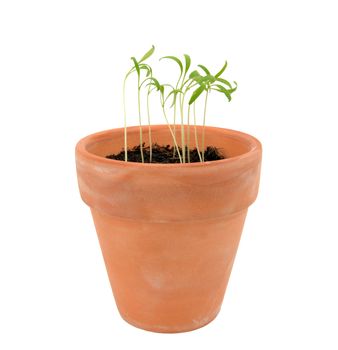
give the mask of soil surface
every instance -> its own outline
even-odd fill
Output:
[[[153,144],[152,149],[152,163],[160,163],[164,164],[173,163],[181,163],[176,151],[174,154],[174,147],[169,145],[161,146],[157,144]],[[208,146],[204,153],[204,161],[212,161],[224,159],[226,158],[220,151],[217,147]],[[128,162],[142,162],[140,149],[140,145],[139,145],[127,150]],[[190,156],[190,163],[201,162],[196,148],[189,150]],[[106,155],[106,158],[123,161],[125,160],[125,153],[123,149],[122,151],[117,154]],[[150,162],[150,148],[149,146],[143,148],[144,160],[145,164]],[[181,147],[179,148],[181,155],[182,153]],[[187,158],[185,162],[188,162]]]

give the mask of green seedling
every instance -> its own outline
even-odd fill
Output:
[[[154,52],[155,48],[153,45],[150,50],[146,52],[138,62],[135,57],[130,57],[134,65],[126,75],[124,80],[123,87],[123,95],[124,117],[124,139],[125,157],[125,161],[127,161],[127,125],[126,108],[125,95],[126,83],[127,79],[132,73],[136,71],[137,75],[137,84],[138,106],[139,123],[140,139],[140,148],[142,163],[144,163],[143,144],[142,122],[141,109],[141,100],[140,96],[141,86],[141,70],[146,70],[146,76],[152,76],[152,70],[150,66],[146,64],[142,63],[150,57]],[[150,137],[150,149],[151,147],[151,134],[150,125],[149,108],[148,110],[148,126]]]
[[[227,98],[230,103],[232,96],[231,95],[237,88],[237,84],[238,83],[234,82],[235,88],[226,80],[221,77],[227,66],[227,62],[226,61],[219,72],[213,76],[210,72],[206,67],[202,65],[198,65],[204,72],[206,76],[202,76],[198,71],[191,72],[190,79],[194,82],[199,85],[197,89],[193,92],[191,97],[189,101],[189,105],[195,102],[200,95],[205,91],[205,97],[203,118],[202,141],[202,161],[204,162],[205,135],[205,130],[207,110],[208,97],[211,90],[223,93]]]
[[[179,103],[181,126],[181,136],[182,158],[184,164],[186,160],[185,130],[184,129],[184,104],[183,87],[186,82],[186,77],[189,70],[191,64],[191,60],[189,55],[185,54],[184,57],[184,65],[180,59],[174,56],[165,56],[160,59],[168,59],[172,60],[178,64],[180,71],[179,77],[176,84],[176,88],[171,91],[174,95],[173,103],[174,111],[174,122],[173,120],[174,128],[174,134],[176,137],[176,123],[177,101],[177,95],[179,95]],[[189,155],[189,150],[188,153]]]

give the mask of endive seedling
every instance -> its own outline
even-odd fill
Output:
[[[132,73],[136,71],[137,75],[137,84],[138,106],[139,123],[140,137],[140,148],[142,163],[144,163],[143,144],[142,126],[141,105],[140,90],[141,92],[141,70],[146,70],[146,76],[152,76],[152,70],[150,66],[146,64],[142,63],[150,57],[154,52],[155,48],[153,45],[150,50],[145,53],[138,62],[135,57],[130,57],[134,65],[126,75],[123,84],[123,91],[124,125],[124,139],[125,161],[129,160],[128,159],[127,152],[127,125],[126,106],[125,95],[126,83],[127,79],[130,75]],[[148,115],[149,129],[149,133],[151,133],[150,128],[149,113]]]
[[[159,60],[166,59],[173,60],[179,66],[180,72],[179,77],[176,84],[176,88],[172,90],[170,94],[174,94],[173,100],[174,114],[174,118],[173,122],[174,126],[174,134],[176,137],[176,124],[177,102],[177,95],[179,95],[179,103],[181,127],[181,136],[182,156],[182,160],[184,164],[186,161],[186,148],[185,141],[184,118],[184,102],[183,87],[186,81],[186,76],[189,70],[191,63],[190,55],[184,54],[184,64],[180,59],[175,56],[164,56]],[[189,156],[189,147],[187,151]]]
[[[168,84],[159,84],[157,80],[155,79],[154,79],[152,80],[156,82],[155,85],[157,89],[160,93],[160,102],[163,114],[163,115],[168,126],[170,132],[173,139],[174,147],[174,149],[176,149],[178,157],[179,157],[180,163],[182,163],[182,158],[177,142],[176,137],[168,119],[166,111],[166,103],[169,98],[173,93],[174,97],[174,100],[177,95],[176,89],[175,89],[171,86]],[[169,92],[166,97],[165,95],[165,88],[168,86],[172,88],[171,92]]]
[[[189,105],[195,102],[200,95],[205,91],[205,96],[203,118],[202,141],[202,160],[204,163],[205,133],[205,129],[207,110],[208,97],[211,90],[217,91],[223,93],[227,98],[230,103],[231,99],[231,95],[237,88],[237,84],[238,83],[234,82],[234,87],[226,80],[221,77],[227,66],[227,62],[225,62],[219,72],[213,76],[207,68],[203,65],[197,65],[205,72],[205,76],[200,75],[198,71],[191,72],[190,79],[200,86],[193,92],[189,101]]]

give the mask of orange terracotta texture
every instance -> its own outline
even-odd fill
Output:
[[[119,152],[123,147],[123,129],[108,130],[85,137],[76,145],[76,161],[78,180],[81,197],[91,210],[112,289],[121,316],[132,325],[146,330],[168,333],[190,331],[206,325],[216,317],[220,309],[235,257],[248,207],[255,201],[258,191],[262,150],[260,142],[252,136],[232,130],[210,127],[205,128],[206,145],[212,145],[220,148],[228,159],[211,162],[186,164],[148,164],[125,162],[108,159],[104,155]],[[152,126],[152,140],[162,145],[173,144],[167,125]],[[128,132],[128,147],[139,145],[139,127],[129,127]],[[147,143],[147,128],[144,126],[144,138]],[[191,127],[190,141],[195,139]],[[203,128],[198,127],[199,140]],[[176,138],[180,140],[179,130]]]

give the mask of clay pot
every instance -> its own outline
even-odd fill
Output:
[[[76,162],[79,187],[82,198],[91,210],[111,285],[120,314],[129,323],[140,328],[157,332],[182,332],[197,329],[207,324],[215,318],[220,309],[236,253],[248,207],[256,198],[259,184],[261,157],[261,143],[252,136],[236,131],[206,126],[206,144],[221,148],[228,158],[213,162],[185,164],[147,164],[118,161],[104,158],[107,154],[118,153],[123,147],[123,129],[108,130],[85,137],[76,145]],[[152,126],[152,140],[162,145],[173,144],[167,125]],[[139,144],[139,127],[129,127],[128,132],[128,147]],[[145,127],[144,138],[148,134]],[[197,131],[201,136],[201,127]],[[195,140],[192,133],[190,139]]]

